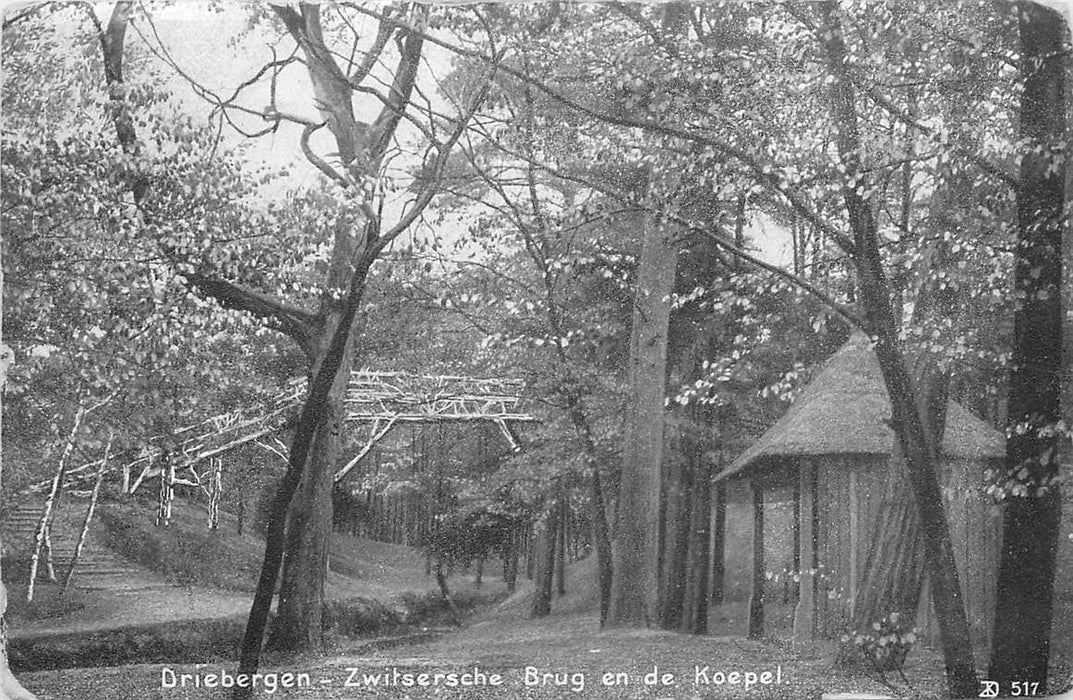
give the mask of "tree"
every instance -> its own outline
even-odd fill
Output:
[[[1004,498],[1003,541],[998,576],[995,620],[988,677],[1005,691],[1016,692],[1017,683],[1038,683],[1040,694],[1046,694],[1050,645],[1054,579],[1061,507],[1059,476],[1063,326],[1061,298],[1063,228],[1068,225],[1065,192],[1068,106],[1069,31],[1060,13],[1032,2],[1017,3],[1021,54],[1020,65],[1024,86],[1020,101],[1021,133],[1024,145],[1017,198],[1018,229],[1013,292],[1016,300],[1013,356],[1011,360],[1005,478],[999,487]]]
[[[883,265],[874,213],[862,192],[866,182],[862,170],[863,152],[859,136],[855,89],[847,73],[848,62],[839,9],[835,3],[822,4],[822,38],[832,79],[830,94],[832,119],[836,125],[838,151],[848,179],[843,182],[841,192],[853,239],[839,241],[854,262],[867,331],[876,339],[875,350],[892,405],[891,423],[904,458],[922,524],[927,566],[932,588],[932,595],[939,623],[950,692],[955,698],[974,695],[978,687],[969,633],[951,541],[938,482],[940,441],[926,423],[922,403],[898,345],[897,323],[891,304],[892,294]]]
[[[330,210],[290,230],[312,230],[321,240],[306,241],[313,247],[326,241],[331,252],[321,287],[295,303],[285,294],[273,295],[270,283],[284,280],[269,274],[240,275],[242,256],[205,233],[227,231],[215,238],[229,241],[256,239],[263,220],[248,216],[187,230],[177,224],[168,208],[175,192],[202,195],[201,183],[174,190],[167,179],[174,165],[166,149],[156,149],[140,127],[145,125],[145,107],[124,71],[126,32],[134,11],[131,2],[118,2],[106,24],[88,11],[99,41],[107,96],[107,114],[115,135],[120,186],[130,192],[138,211],[125,222],[157,247],[173,276],[187,289],[228,309],[243,311],[291,338],[306,355],[310,390],[295,432],[288,468],[270,520],[263,576],[253,607],[241,666],[246,673],[257,665],[263,630],[284,550],[288,552],[274,641],[280,647],[314,646],[319,643],[327,539],[330,527],[330,486],[337,449],[343,397],[353,358],[352,330],[369,271],[382,252],[420,216],[435,190],[438,173],[484,95],[488,79],[451,97],[459,112],[448,116],[429,109],[425,121],[407,117],[425,139],[423,171],[427,177],[417,188],[415,199],[391,227],[375,208],[384,191],[375,185],[413,92],[423,44],[420,30],[429,19],[424,7],[405,16],[390,7],[375,16],[383,21],[369,51],[341,66],[329,47],[331,32],[324,25],[319,5],[275,6],[272,12],[304,57],[319,120],[281,113],[273,102],[267,110],[255,110],[256,118],[270,122],[265,134],[294,121],[302,126],[301,146],[309,161],[332,183],[340,195],[318,200]],[[386,95],[374,87],[362,88],[393,35],[398,38],[398,61]],[[356,119],[352,99],[362,89],[381,101],[380,115],[369,124]],[[326,127],[336,148],[331,157],[317,156],[309,142],[312,134]],[[241,87],[230,100],[215,100],[217,115],[233,123],[232,113],[251,113],[240,104]],[[256,77],[274,78],[290,60],[271,64]],[[206,146],[197,159],[212,162],[213,144],[193,138],[195,144]],[[301,492],[302,505],[286,516],[294,492]],[[387,23],[403,16],[403,26]],[[303,308],[312,301],[317,311]]]
[[[665,380],[670,309],[678,251],[672,237],[675,230],[653,217],[645,221],[643,246],[638,266],[635,305],[630,340],[629,373],[630,395],[618,505],[619,518],[613,541],[613,570],[617,573],[613,581],[607,625],[611,627],[647,626],[656,620],[655,595],[658,590],[658,501],[664,437]]]
[[[36,700],[36,696],[26,690],[12,674],[8,664],[6,622],[4,618],[7,605],[7,595],[5,586],[2,579],[2,571],[0,571],[0,700]],[[2,343],[2,337],[0,337],[0,391],[6,382],[8,370],[13,360],[13,353],[10,348]],[[2,460],[0,460],[0,486],[2,482]],[[0,282],[2,282],[2,274],[0,274]]]

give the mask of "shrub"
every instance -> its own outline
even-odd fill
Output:
[[[897,671],[904,681],[906,679],[902,671],[907,655],[917,640],[917,629],[910,627],[912,619],[908,619],[896,612],[891,612],[880,620],[873,623],[870,628],[843,635],[841,639],[844,645],[851,645],[860,657],[867,659],[883,680],[885,671]]]

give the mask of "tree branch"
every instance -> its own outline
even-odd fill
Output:
[[[853,240],[833,226],[808,205],[800,195],[786,186],[779,175],[773,171],[769,164],[761,162],[757,157],[742,149],[710,136],[646,119],[637,119],[602,113],[584,105],[556,91],[543,82],[509,66],[499,66],[500,71],[534,87],[566,107],[598,121],[617,126],[642,129],[654,133],[708,146],[742,163],[762,185],[784,198],[795,211],[848,251],[853,249]],[[491,63],[493,58],[479,51],[462,48],[390,18],[385,18],[384,22],[390,22],[407,29],[427,41],[459,55],[486,63]],[[368,9],[354,3],[341,3],[359,13],[374,17],[380,17]]]
[[[390,16],[390,8],[385,8],[383,17],[379,23],[377,33],[372,46],[365,54],[361,64],[349,75],[349,81],[353,84],[359,84],[366,78],[382,53],[395,27],[382,19]]]
[[[399,61],[389,93],[381,111],[371,126],[365,146],[370,163],[378,164],[392,139],[407,103],[413,90],[424,40],[420,32],[412,31],[407,27],[401,49]],[[389,18],[385,12],[380,24],[380,33],[389,27]],[[427,16],[427,8],[417,10],[422,23]]]
[[[203,295],[214,299],[223,307],[247,312],[266,321],[270,326],[292,338],[307,353],[311,352],[314,332],[318,324],[316,316],[309,312],[286,304],[267,295],[246,289],[229,281],[195,273],[187,273],[185,277],[187,286]]]
[[[465,112],[457,118],[454,130],[445,142],[436,146],[436,151],[431,168],[424,171],[429,172],[426,186],[422,188],[414,204],[389,231],[384,234],[372,245],[367,250],[365,254],[374,260],[384,248],[404,231],[417,219],[439,190],[437,185],[447,164],[451,150],[466,130],[471,119],[484,100],[491,86],[491,82],[495,74],[501,67],[502,53],[494,57],[487,76]]]

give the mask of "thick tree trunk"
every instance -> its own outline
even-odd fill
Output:
[[[613,627],[648,627],[654,619],[655,597],[658,583],[657,562],[658,496],[663,447],[665,376],[670,298],[674,285],[677,251],[671,240],[671,231],[649,220],[646,227],[639,268],[631,337],[630,375],[631,395],[618,504],[619,517],[613,543],[613,562],[614,576],[607,625]]]
[[[280,651],[312,650],[319,647],[322,640],[322,614],[325,601],[324,592],[332,527],[332,493],[335,468],[339,460],[345,416],[344,403],[353,360],[353,329],[351,328],[340,366],[323,406],[324,421],[317,427],[311,450],[309,466],[304,473],[288,515],[286,551],[279,594],[279,603],[268,644],[269,648]],[[311,376],[318,370],[331,336],[327,333],[319,344],[318,360],[311,370]],[[327,327],[332,330],[338,327],[341,315],[337,309]]]
[[[1046,432],[1061,420],[1062,324],[1062,246],[1065,175],[1065,161],[1047,155],[1047,149],[1064,143],[1067,102],[1065,84],[1068,67],[1068,31],[1060,14],[1041,5],[1025,2],[1018,4],[1022,68],[1025,81],[1021,104],[1021,130],[1029,145],[1021,160],[1021,187],[1018,193],[1019,244],[1015,254],[1015,287],[1019,305],[1015,312],[1014,345],[1011,364],[1006,465],[1008,477],[1020,482],[1026,491],[1012,494],[1006,499],[989,678],[1005,690],[1017,683],[1039,683],[1037,693],[1046,694],[1052,620],[1053,589],[1061,507],[1058,479],[1058,431]]]
[[[340,319],[334,328],[322,360],[311,377],[309,391],[296,426],[288,461],[288,467],[273,502],[266,531],[266,544],[264,560],[241,647],[239,673],[252,674],[259,665],[263,636],[283,559],[287,526],[287,518],[292,502],[306,471],[312,466],[314,445],[318,432],[327,420],[326,409],[328,398],[342,370],[349,377],[349,365],[344,365],[351,342],[350,331],[365,290],[364,284],[371,260],[362,258],[351,276]],[[235,687],[234,700],[247,700],[252,695],[252,688]],[[325,496],[330,507],[330,486]],[[327,525],[330,533],[330,508]]]

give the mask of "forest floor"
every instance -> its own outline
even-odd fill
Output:
[[[745,639],[746,605],[738,601],[713,608],[707,636],[693,636],[653,630],[599,630],[594,612],[598,607],[591,561],[585,559],[568,568],[568,593],[554,599],[552,616],[541,620],[528,620],[533,585],[522,577],[516,594],[470,617],[462,629],[403,628],[364,638],[333,637],[330,647],[317,654],[298,657],[266,657],[258,698],[364,698],[460,700],[590,698],[643,698],[655,700],[690,700],[697,698],[817,699],[826,694],[849,693],[848,697],[939,698],[944,693],[942,656],[933,649],[914,649],[904,669],[910,686],[895,674],[887,674],[888,685],[873,671],[834,666],[835,644],[787,642],[788,606],[770,605],[767,628],[774,636],[759,640]],[[84,698],[194,700],[230,697],[228,691],[206,686],[235,672],[229,654],[197,656],[206,663],[189,663],[165,653],[147,657],[157,662],[17,673],[22,681],[43,700],[80,700]],[[108,626],[173,624],[197,631],[227,617],[232,632],[249,610],[249,593],[181,585],[167,595],[147,589],[109,601],[97,590],[77,610],[12,628],[13,640],[63,634],[76,641]],[[383,600],[435,586],[425,575],[423,557],[413,549],[342,536],[333,545],[333,556],[338,558],[328,591],[333,599],[362,596]],[[451,584],[464,594],[473,588],[473,573],[453,575]],[[503,587],[493,568],[488,566],[483,591]]]
[[[269,659],[264,671],[278,674],[263,682],[260,697],[315,698],[430,698],[486,700],[497,698],[640,698],[683,700],[693,698],[818,698],[824,693],[850,692],[892,696],[892,692],[871,674],[842,671],[832,666],[833,646],[822,644],[794,644],[772,639],[755,641],[736,636],[688,636],[668,632],[626,630],[600,631],[590,613],[566,612],[541,620],[522,620],[509,609],[478,617],[460,630],[427,638],[400,639],[398,645],[376,640],[346,642],[320,655],[288,659]],[[44,700],[90,697],[185,700],[228,697],[227,691],[194,686],[195,677],[205,681],[211,674],[234,673],[233,664],[205,665],[164,663],[21,674],[21,680]],[[933,652],[917,653],[907,666],[907,674],[919,693],[901,687],[900,697],[940,697],[942,671],[941,661]],[[300,674],[293,677],[307,687],[283,688],[286,673]],[[174,687],[182,674],[192,674],[185,687]],[[429,674],[424,682],[436,684],[422,687],[420,674]]]

